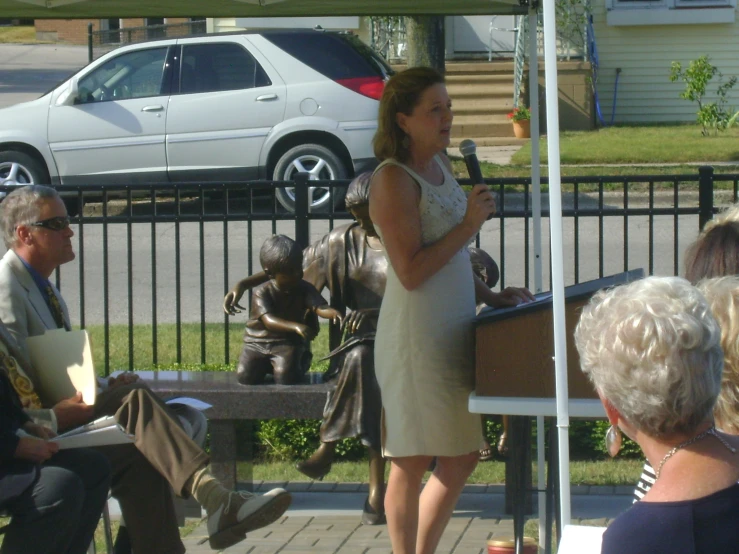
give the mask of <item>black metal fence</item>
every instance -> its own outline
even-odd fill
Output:
[[[244,323],[246,316],[229,319],[222,310],[223,295],[242,277],[260,270],[257,256],[263,239],[274,233],[288,234],[305,245],[321,238],[336,225],[347,224],[351,217],[346,212],[308,213],[307,181],[296,183],[296,215],[283,210],[275,197],[276,188],[292,184],[260,181],[249,183],[156,185],[62,187],[70,206],[84,199],[84,209],[74,221],[76,259],[60,268],[56,277],[76,325],[96,328],[104,347],[104,371],[172,364],[231,363],[240,347],[228,336]],[[739,175],[718,175],[707,167],[692,175],[563,177],[563,220],[566,285],[640,267],[650,274],[681,274],[683,252],[718,207],[735,202],[739,192]],[[494,219],[485,224],[476,242],[497,260],[501,269],[500,286],[512,284],[534,287],[533,213],[530,178],[488,179],[497,196],[499,209]],[[541,261],[544,272],[544,291],[549,282],[548,198],[543,180]],[[126,338],[111,362],[111,331]],[[347,182],[309,183],[326,187],[347,186]],[[168,357],[160,354],[163,341],[167,341]]]
[[[92,24],[88,25],[88,63],[92,61],[115,48],[124,45],[162,38],[174,38],[193,35],[207,34],[206,22],[204,18],[181,23],[153,25],[112,29],[106,29],[93,31]]]

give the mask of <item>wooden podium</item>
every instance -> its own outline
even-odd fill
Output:
[[[537,301],[512,308],[497,309],[485,308],[475,320],[476,336],[476,395],[481,396],[534,398],[555,398],[553,314],[551,293],[537,294]],[[595,390],[580,369],[579,359],[574,343],[574,333],[582,308],[596,291],[642,278],[645,274],[641,268],[607,277],[570,286],[565,288],[565,301],[567,336],[568,388],[570,398],[598,398]]]
[[[476,390],[473,396],[483,398],[486,403],[498,403],[500,399],[517,398],[521,406],[535,403],[535,399],[552,399],[556,398],[554,352],[553,303],[551,293],[537,294],[537,301],[512,308],[483,310],[475,320],[476,338]],[[516,554],[523,553],[523,526],[526,513],[532,513],[531,496],[527,493],[532,490],[531,427],[531,414],[524,409],[508,419],[508,438],[509,454],[506,460],[506,476],[505,499],[506,511],[513,514]],[[568,389],[570,399],[598,399],[595,390],[580,369],[579,357],[574,344],[574,333],[582,308],[596,291],[642,278],[645,271],[638,269],[564,288],[565,295]],[[550,530],[555,509],[557,449],[556,426],[550,425],[549,469],[546,487],[546,529]],[[548,530],[543,544],[546,554],[552,553],[551,534]],[[539,453],[540,463],[544,463],[543,454]]]

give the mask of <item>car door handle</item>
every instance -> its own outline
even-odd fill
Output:
[[[165,110],[163,109],[165,108],[161,105],[153,105],[149,106],[146,106],[141,109],[142,112],[157,112]]]
[[[279,97],[275,94],[267,94],[265,95],[257,96],[256,101],[259,102],[275,100]]]

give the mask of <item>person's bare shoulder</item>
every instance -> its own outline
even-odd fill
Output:
[[[381,200],[387,197],[395,197],[413,192],[417,197],[420,192],[417,184],[406,170],[399,166],[394,164],[388,164],[382,168],[373,176],[370,194],[370,201],[375,200]]]

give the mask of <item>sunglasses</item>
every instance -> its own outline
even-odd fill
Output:
[[[58,216],[28,224],[28,226],[36,227],[40,227],[55,231],[61,231],[67,229],[70,225],[70,218],[67,216],[64,217]]]

